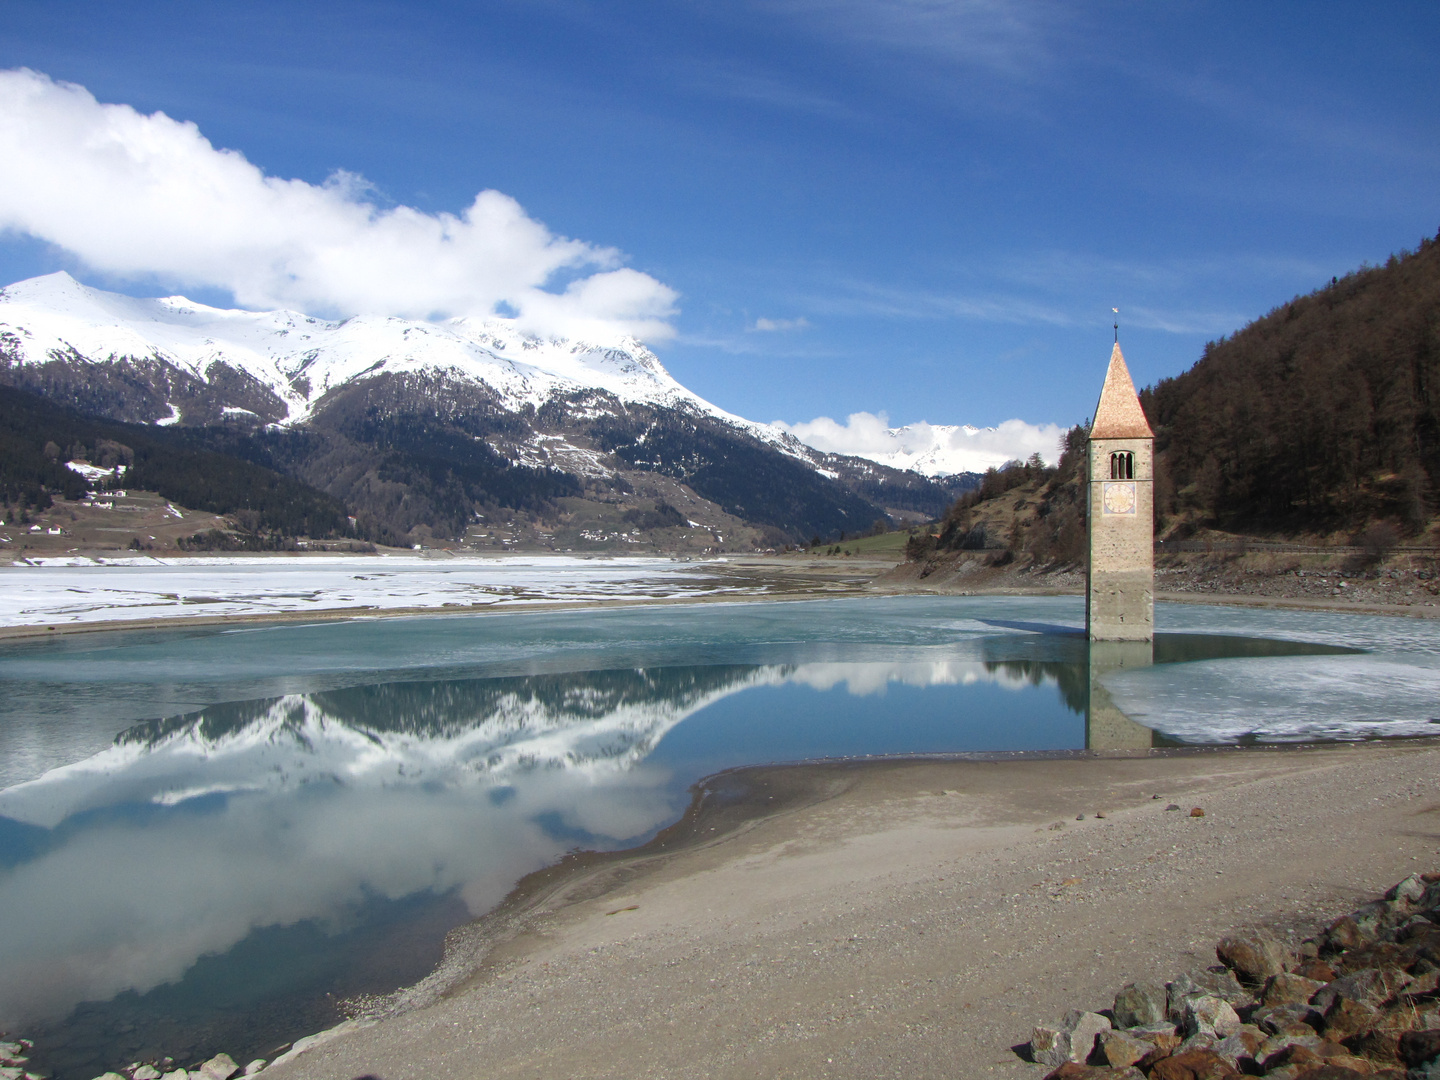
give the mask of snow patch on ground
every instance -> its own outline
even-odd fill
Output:
[[[98,467],[87,462],[77,461],[70,461],[66,463],[66,468],[76,473],[89,482],[93,483],[99,480],[111,478],[117,476],[117,468],[120,476],[125,470],[124,465],[108,469]]]

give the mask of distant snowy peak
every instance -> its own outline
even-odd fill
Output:
[[[1014,460],[1025,460],[1037,452],[1049,465],[1057,463],[1065,430],[1054,424],[1035,425],[1016,419],[989,428],[966,425],[936,425],[925,422],[890,428],[884,414],[855,413],[843,424],[825,417],[807,423],[774,425],[823,453],[860,457],[897,470],[916,472],[929,478],[981,472]]]
[[[997,433],[995,428],[983,429],[970,425],[934,425],[923,423],[889,429],[886,433],[893,446],[886,452],[860,455],[897,469],[915,471],[927,476],[943,476],[966,472],[979,472],[993,465],[1003,464],[1009,458],[1004,451],[981,444],[994,441],[985,437]]]
[[[253,378],[284,404],[283,424],[302,422],[326,393],[349,382],[377,374],[435,373],[487,385],[506,408],[539,407],[555,396],[588,390],[604,390],[624,402],[689,407],[730,422],[768,432],[767,442],[778,438],[766,425],[752,425],[704,401],[674,380],[653,353],[632,338],[609,345],[532,338],[517,331],[510,320],[457,318],[440,324],[369,315],[334,322],[291,311],[258,312],[215,308],[180,297],[137,299],[84,286],[63,271],[0,288],[0,347],[12,364],[37,364],[58,359],[102,363],[126,360],[162,363],[204,383],[232,370]]]

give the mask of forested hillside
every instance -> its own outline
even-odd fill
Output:
[[[828,480],[800,461],[774,452],[756,440],[744,438],[703,417],[635,410],[627,420],[604,420],[593,428],[597,444],[632,468],[656,471],[676,479],[737,517],[772,527],[779,542],[802,540],[814,535],[827,538],[870,528],[877,519],[885,519],[885,511],[873,502]]]
[[[178,299],[144,300],[90,288],[61,271],[0,288],[0,381],[115,423],[145,422],[165,428],[191,448],[213,450],[287,475],[343,503],[363,538],[389,544],[535,545],[585,551],[643,544],[702,553],[730,547],[763,548],[869,530],[877,520],[910,522],[941,513],[967,478],[935,480],[863,459],[820,453],[779,432],[735,418],[676,383],[654,354],[633,339],[606,346],[528,336],[507,319],[432,322],[362,315],[334,322],[288,311],[224,311]]]
[[[1142,403],[1156,433],[1161,468],[1157,481],[1157,513],[1162,520],[1181,518],[1238,529],[1327,530],[1353,528],[1381,518],[1413,533],[1433,514],[1440,470],[1440,242],[1426,239],[1417,250],[1391,257],[1383,267],[1364,267],[1315,292],[1282,305],[1231,336],[1209,344],[1194,368],[1142,392]]]
[[[937,551],[987,550],[1004,549],[1009,557],[1025,556],[1034,563],[1049,564],[1073,562],[1083,557],[1086,526],[1082,484],[1086,451],[1087,428],[1078,424],[1067,433],[1058,466],[1048,468],[1037,454],[1026,462],[1013,462],[1001,468],[991,468],[982,476],[979,486],[958,498],[940,520],[938,530],[912,536],[905,551],[910,560],[925,558]]]
[[[86,491],[86,482],[65,463],[78,459],[102,468],[126,465],[123,483],[154,492],[183,505],[217,514],[243,513],[256,532],[293,536],[331,537],[348,533],[347,512],[337,500],[273,469],[199,445],[196,433],[183,429],[111,422],[88,417],[21,390],[0,385],[0,495],[7,509],[48,509],[55,496],[74,499]]]
[[[1414,536],[1434,520],[1440,476],[1440,241],[1439,237],[1390,258],[1382,267],[1366,267],[1275,309],[1231,336],[1208,344],[1200,360],[1186,372],[1142,391],[1139,397],[1156,435],[1156,534],[1178,537],[1207,526],[1243,533],[1357,533],[1374,526]],[[1083,556],[1084,521],[1080,487],[1086,428],[1071,429],[1059,469],[1049,470],[1032,461],[987,472],[979,488],[956,501],[942,518],[937,535],[917,537],[909,548],[914,559],[936,550],[1002,549],[1046,563],[1076,561]]]

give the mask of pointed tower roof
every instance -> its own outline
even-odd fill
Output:
[[[1146,419],[1120,348],[1117,341],[1113,348],[1106,377],[1095,413],[1089,437],[1093,439],[1112,438],[1154,438],[1153,432]]]

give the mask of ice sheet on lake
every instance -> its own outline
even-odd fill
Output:
[[[1104,680],[1116,704],[1131,718],[1178,741],[1202,744],[1249,741],[1276,742],[1367,738],[1440,734],[1440,686],[1440,666],[1434,658],[1407,657],[1403,661],[1369,655],[1350,656],[1284,657],[1193,662],[1119,672]]]
[[[309,556],[305,557],[129,558],[97,560],[79,557],[37,559],[0,569],[0,626],[58,626],[124,620],[267,615],[345,609],[364,611],[524,606],[550,602],[697,597],[719,593],[765,592],[763,585],[748,589],[715,578],[712,563],[683,563],[664,558],[581,558],[560,556],[433,559],[421,556]]]
[[[1264,609],[1249,607],[1201,604],[1158,604],[1156,608],[1156,629],[1161,632],[1186,632],[1280,639],[1325,644],[1385,653],[1440,653],[1440,619],[1301,609]]]
[[[1204,605],[1160,605],[1156,612],[1160,630],[1271,638],[1327,644],[1366,650],[1358,655],[1243,658],[1191,662],[1120,671],[1104,677],[1115,704],[1131,718],[1177,741],[1201,744],[1250,741],[1273,742],[1369,738],[1440,734],[1440,667],[1440,620],[1337,612],[1274,610]]]

